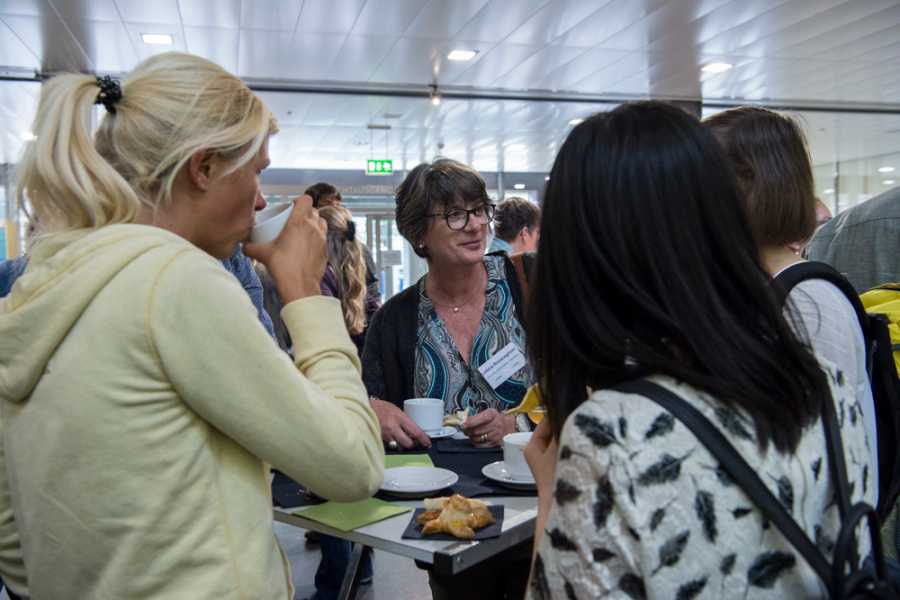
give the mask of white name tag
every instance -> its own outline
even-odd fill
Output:
[[[494,390],[525,366],[527,361],[524,355],[514,343],[510,343],[479,367],[479,371]]]

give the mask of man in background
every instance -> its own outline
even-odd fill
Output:
[[[538,205],[520,197],[511,197],[500,203],[495,211],[494,220],[494,233],[495,237],[489,248],[488,253],[501,251],[510,254],[536,251],[540,235],[540,209]]]

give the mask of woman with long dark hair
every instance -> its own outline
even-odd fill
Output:
[[[540,504],[530,596],[594,598],[616,593],[621,597],[806,597],[821,592],[816,575],[738,487],[727,478],[714,458],[686,427],[648,398],[609,389],[626,380],[646,378],[678,394],[718,426],[810,535],[827,549],[839,530],[819,417],[823,401],[841,402],[840,414],[856,406],[852,390],[826,374],[809,351],[794,336],[773,297],[742,210],[730,165],[710,133],[684,111],[656,101],[625,105],[589,119],[572,130],[553,166],[543,208],[543,223],[528,318],[529,350],[548,412],[527,453],[538,484]],[[844,418],[841,428],[847,453],[860,461],[849,463],[854,501],[873,494],[862,419]]]

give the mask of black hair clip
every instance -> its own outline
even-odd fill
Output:
[[[94,104],[102,104],[109,113],[116,114],[115,105],[122,97],[122,91],[119,82],[108,76],[97,77],[97,84],[101,89]]]
[[[348,242],[352,242],[355,240],[356,228],[356,224],[353,220],[348,221],[347,232],[345,237]]]

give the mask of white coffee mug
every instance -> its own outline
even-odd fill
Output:
[[[251,231],[250,238],[251,242],[269,242],[275,240],[283,228],[291,213],[292,204],[275,204],[256,213],[256,224]]]
[[[444,411],[444,404],[443,400],[435,398],[412,398],[404,401],[404,412],[427,434],[436,434],[441,431]]]
[[[524,450],[531,438],[532,432],[509,433],[503,437],[503,455],[505,468],[514,479],[532,479],[532,474],[524,456]]]

